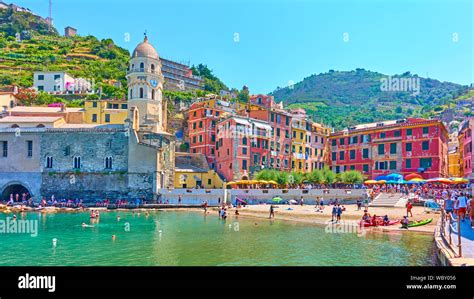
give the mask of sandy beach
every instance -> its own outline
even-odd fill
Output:
[[[318,225],[326,225],[331,218],[331,213],[332,207],[326,206],[323,212],[316,212],[315,206],[306,205],[302,206],[296,205],[274,205],[275,209],[275,219],[278,220],[302,222]],[[433,234],[440,215],[439,213],[425,213],[423,207],[414,206],[412,210],[413,216],[409,220],[419,220],[429,218],[433,218],[432,222],[426,225],[417,227],[409,228],[408,232],[416,232],[429,234]],[[270,205],[252,205],[239,209],[239,217],[253,217],[261,219],[269,219],[269,209]],[[390,207],[369,207],[368,212],[372,215],[382,216],[387,215],[392,220],[401,220],[406,213],[406,208]],[[363,208],[358,211],[356,205],[346,205],[346,212],[343,212],[341,220],[350,221],[360,221],[363,215]],[[404,229],[400,229],[400,224],[391,226],[379,227],[371,227],[367,229],[375,231],[387,232],[400,231],[408,231]],[[228,210],[228,216],[235,217],[235,208]],[[217,213],[217,208],[212,208],[210,213]]]

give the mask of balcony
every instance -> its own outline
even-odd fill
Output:
[[[147,73],[158,74],[158,71],[156,69],[152,70],[151,68],[132,68],[134,69],[129,69],[127,70],[127,74],[136,73]]]

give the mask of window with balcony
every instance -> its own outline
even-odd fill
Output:
[[[344,145],[345,141],[344,138],[340,138],[339,143],[340,145]]]
[[[350,150],[350,159],[353,160],[356,158],[356,151],[354,150]]]
[[[407,152],[411,152],[412,150],[412,143],[406,143],[406,150]]]
[[[429,127],[423,127],[423,135],[427,135],[429,132]]]
[[[396,130],[394,133],[394,137],[400,137],[401,135],[401,131],[400,130]]]
[[[369,170],[369,165],[367,164],[363,164],[363,172],[368,172]]]
[[[406,132],[407,137],[408,136],[412,136],[412,129],[407,129]]]
[[[332,152],[332,157],[331,155],[332,161],[336,161],[337,159],[337,153],[336,152]]]
[[[340,151],[339,154],[339,158],[340,160],[344,160],[344,151]]]

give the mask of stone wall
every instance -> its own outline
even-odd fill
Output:
[[[128,138],[124,131],[116,130],[112,131],[86,130],[82,131],[78,130],[71,131],[67,130],[52,130],[44,133],[41,144],[40,155],[42,172],[69,172],[73,171],[73,161],[74,157],[81,157],[81,172],[125,171],[128,169]],[[53,168],[45,168],[47,155],[53,157]],[[105,157],[112,157],[112,169],[105,169]]]
[[[228,202],[234,203],[237,198],[247,201],[249,204],[272,203],[272,198],[279,195],[284,201],[292,199],[299,201],[302,195],[305,204],[315,204],[316,198],[321,196],[328,204],[331,199],[338,199],[348,203],[354,203],[358,199],[363,199],[367,197],[365,189],[328,189],[324,190],[320,189],[307,190],[303,189],[228,189],[165,189],[160,190],[163,200],[168,200],[170,204],[176,204],[180,195],[182,198],[181,204],[201,204],[203,200],[207,200],[210,205],[215,205],[221,198],[221,203],[226,197]],[[226,196],[223,192],[227,192]]]

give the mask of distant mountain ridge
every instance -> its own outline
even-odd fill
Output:
[[[295,84],[284,88],[277,88],[272,94],[276,101],[282,101],[290,107],[298,107],[305,108],[310,116],[316,120],[339,129],[361,123],[403,118],[410,116],[433,117],[446,109],[455,102],[455,99],[465,94],[469,90],[468,86],[447,82],[441,82],[435,79],[423,78],[408,72],[398,75],[386,75],[359,68],[352,71],[336,71],[332,70],[328,72],[310,76]],[[412,84],[411,89],[406,86]]]

